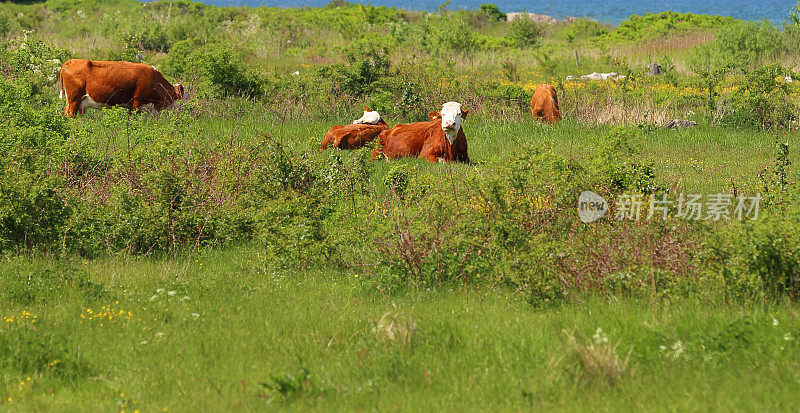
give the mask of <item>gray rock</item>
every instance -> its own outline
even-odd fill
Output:
[[[657,63],[653,63],[648,66],[648,76],[656,76],[661,75],[664,73],[660,64],[656,62]]]
[[[532,20],[533,22],[538,23],[553,24],[558,23],[558,20],[551,16],[543,14],[530,13],[518,12],[507,13],[507,21],[511,22],[512,21],[518,18],[527,18]]]
[[[694,121],[684,120],[680,120],[672,119],[664,123],[663,128],[670,129],[682,129],[687,128],[694,127],[698,125],[698,123]]]

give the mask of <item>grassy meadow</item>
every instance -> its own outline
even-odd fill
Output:
[[[796,44],[800,36],[800,4],[784,25],[669,12],[635,16],[616,27],[581,18],[548,25],[531,19],[509,20],[495,7],[427,13],[335,2],[321,8],[219,8],[188,1],[49,1],[0,4],[0,318],[0,411],[176,411],[303,410],[332,411],[523,410],[792,411],[800,408],[800,307],[800,177],[797,172],[800,105]],[[419,120],[451,99],[471,110],[464,124],[472,164],[430,164],[422,160],[372,161],[370,147],[352,151],[318,150],[323,136],[332,125],[351,123],[367,104],[392,124]],[[170,81],[185,84],[188,98],[156,117],[112,107],[65,119],[57,88],[57,69],[68,58],[142,61],[157,66]],[[759,219],[682,219],[676,204],[669,206],[668,219],[645,219],[650,200],[682,194],[761,195]],[[546,81],[556,86],[564,120],[552,126],[533,121],[527,106],[535,85]],[[578,218],[576,197],[588,189],[610,201],[609,217],[586,225]],[[625,194],[642,194],[645,203],[641,220],[614,220]],[[571,79],[592,72],[617,72],[626,78],[603,81]],[[668,119],[696,120],[697,127],[674,130],[660,127]],[[648,77],[646,64],[659,61],[665,74]]]

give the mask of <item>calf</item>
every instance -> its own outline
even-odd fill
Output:
[[[386,123],[376,111],[371,111],[366,107],[364,115],[349,125],[337,125],[331,128],[325,136],[321,145],[321,149],[333,148],[346,149],[356,149],[364,146],[375,139],[380,133],[389,128]]]
[[[557,122],[561,119],[556,91],[550,84],[539,84],[535,90],[530,105],[531,111],[534,119],[541,119],[547,122]]]
[[[77,113],[84,113],[87,108],[120,105],[132,110],[143,109],[153,114],[173,105],[176,100],[183,98],[184,88],[181,84],[171,85],[160,72],[150,65],[120,61],[94,61],[79,59],[70,59],[62,65],[59,76],[59,96],[66,99],[64,116],[73,116]]]
[[[390,160],[405,157],[416,157],[423,158],[431,162],[448,162],[457,161],[469,163],[466,138],[461,124],[466,118],[469,111],[461,108],[461,104],[456,102],[448,102],[443,105],[441,112],[429,112],[430,121],[396,125],[392,128],[381,133],[378,138],[379,144],[373,152],[372,159],[377,159],[383,156]]]

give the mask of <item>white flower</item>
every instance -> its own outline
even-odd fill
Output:
[[[173,296],[177,293],[174,291],[169,291],[167,294],[170,296]]]
[[[790,332],[786,332],[783,337],[784,340],[786,341],[790,341],[794,340],[794,338]]]
[[[195,319],[200,317],[200,314],[198,313],[193,313],[191,314],[194,319],[195,317]]]
[[[661,351],[665,351],[667,348],[666,346],[662,345],[660,345],[659,348]]]
[[[186,301],[190,300],[190,297],[189,296],[185,296],[181,299],[186,300],[188,300]]]
[[[779,321],[777,319],[773,318],[772,321],[772,326],[777,326],[779,325]]]
[[[681,340],[677,340],[671,347],[672,351],[671,355],[673,359],[677,359],[679,357],[684,353],[685,347]]]
[[[141,341],[139,344],[141,345],[145,345],[149,342],[146,340]]]
[[[157,299],[158,297],[158,295],[154,295],[150,297],[149,301],[151,301],[151,302]]]
[[[608,343],[608,338],[607,336],[600,327],[598,327],[595,333],[592,337],[595,343]]]
[[[157,332],[155,335],[156,338],[160,338],[164,336],[164,333],[162,332]]]
[[[159,289],[155,292],[159,293],[159,294],[164,292],[165,290],[162,288]]]

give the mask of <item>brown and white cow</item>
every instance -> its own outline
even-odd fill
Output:
[[[360,148],[371,142],[382,132],[388,128],[388,124],[384,121],[377,111],[371,111],[366,107],[363,116],[352,123],[348,125],[337,125],[331,128],[325,136],[321,145],[321,149],[333,148],[346,149],[355,149]]]
[[[535,90],[530,105],[531,111],[534,119],[541,119],[547,122],[558,122],[561,118],[558,101],[555,89],[550,84],[539,84]]]
[[[466,138],[461,123],[466,119],[468,111],[462,108],[460,103],[454,102],[448,102],[443,105],[441,111],[429,113],[430,121],[396,125],[392,128],[381,133],[378,138],[379,144],[373,152],[372,159],[377,159],[383,156],[390,160],[405,157],[417,157],[425,159],[431,162],[448,162],[457,161],[469,163]]]
[[[79,59],[70,59],[62,65],[59,78],[59,96],[66,99],[64,116],[73,116],[77,113],[84,113],[86,109],[117,105],[127,107],[129,111],[141,109],[153,114],[173,105],[176,100],[183,98],[184,88],[181,84],[171,85],[160,72],[150,65],[121,61],[94,61]]]

